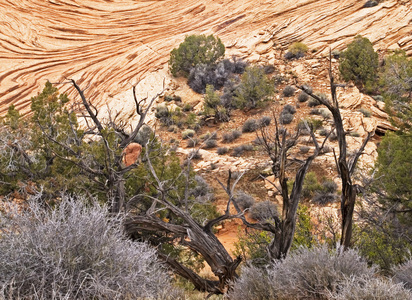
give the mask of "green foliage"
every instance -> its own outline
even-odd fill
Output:
[[[340,62],[339,69],[343,79],[346,81],[352,80],[357,86],[363,90],[372,90],[377,73],[378,65],[378,54],[374,51],[372,43],[368,39],[359,35],[355,37],[354,41],[349,44],[346,51],[342,52],[342,58]]]
[[[364,108],[360,108],[358,111],[362,113],[365,117],[371,117],[372,113],[371,111]]]
[[[382,87],[385,98],[385,106],[387,111],[391,117],[391,120],[393,124],[402,130],[410,130],[412,126],[411,122],[412,118],[412,60],[409,59],[404,52],[396,52],[387,58],[386,57],[384,69],[382,73],[380,82]]]
[[[221,103],[220,98],[217,92],[214,91],[214,89],[213,85],[207,85],[206,87],[206,91],[204,99],[203,113],[206,117],[213,116],[216,120],[225,122],[229,121],[230,118],[229,109],[224,107]]]
[[[195,131],[191,129],[187,129],[182,132],[182,137],[183,139],[187,139],[193,137],[195,135]]]
[[[308,50],[308,46],[303,43],[299,42],[295,42],[289,47],[289,51],[293,54],[296,55],[300,53],[306,53]]]
[[[355,227],[354,234],[354,244],[362,255],[371,263],[378,265],[384,272],[389,273],[393,265],[397,265],[403,262],[408,258],[408,253],[412,252],[412,245],[406,240],[391,234],[394,230],[388,222],[383,228],[370,225],[366,225],[361,227]]]
[[[20,185],[26,185],[28,181],[41,185],[48,198],[56,197],[61,191],[76,192],[80,187],[77,182],[83,182],[81,188],[89,183],[75,163],[71,162],[69,158],[75,153],[81,152],[85,143],[81,142],[74,142],[84,133],[79,128],[75,114],[66,110],[65,105],[69,100],[65,94],[59,94],[58,90],[48,81],[43,91],[31,99],[32,103],[31,107],[33,114],[30,119],[19,125],[19,113],[11,106],[5,120],[5,126],[10,125],[9,129],[17,128],[13,135],[22,137],[16,140],[13,149],[19,148],[20,158],[12,173],[0,174],[4,181],[10,183],[10,188],[16,188],[16,179],[20,181]],[[2,156],[1,161],[3,167],[6,162],[7,156]],[[74,144],[72,149],[66,148],[70,144]],[[95,147],[88,145],[94,151],[98,151]]]
[[[250,66],[246,68],[246,72],[242,75],[240,84],[236,90],[234,100],[236,106],[241,109],[248,108],[255,108],[261,103],[269,99],[269,98],[273,93],[273,85],[272,85],[261,67],[257,66]]]
[[[399,51],[385,58],[385,65],[382,73],[380,82],[383,88],[385,96],[392,99],[396,99],[411,98],[412,88],[412,60],[408,59],[404,51],[399,52]]]
[[[9,126],[11,129],[15,130],[18,128],[20,119],[20,114],[13,104],[9,106],[8,111],[4,119],[4,124]]]
[[[297,219],[295,233],[294,238],[291,249],[292,251],[302,246],[309,248],[314,244],[313,228],[313,224],[310,217],[309,208],[303,204],[300,203],[298,207],[297,214]]]
[[[397,210],[412,210],[412,134],[397,135],[393,133],[387,133],[383,139],[378,149],[378,158],[376,163],[377,171],[376,177],[380,179],[376,183],[376,189],[384,193],[383,203],[391,206],[395,205]],[[400,215],[401,219],[410,220],[410,213],[404,216]]]
[[[170,127],[176,126],[180,129],[187,127],[188,128],[197,129],[199,125],[199,119],[196,114],[184,108],[188,106],[183,105],[183,111],[180,107],[176,107],[173,111],[173,109],[169,109],[165,104],[161,104],[156,107],[155,117],[160,121],[162,125]]]
[[[285,55],[285,58],[288,59],[298,59],[304,56],[308,50],[308,46],[303,43],[299,42],[295,42],[289,47],[288,51]]]
[[[364,255],[371,261],[381,266],[384,271],[388,272],[392,264],[398,264],[408,258],[406,255],[412,251],[410,243],[412,236],[411,227],[412,221],[412,137],[410,133],[397,134],[387,132],[378,148],[378,158],[376,162],[375,179],[372,184],[371,192],[366,196],[379,201],[377,205],[368,207],[362,211],[363,218],[362,227],[358,229],[356,244]]]
[[[238,242],[235,243],[235,249],[233,254],[237,256],[241,256],[248,262],[257,267],[263,267],[268,264],[271,260],[268,255],[267,248],[270,244],[274,236],[270,233],[265,231],[252,230],[248,230],[246,233],[239,229],[238,232]]]
[[[183,76],[187,77],[191,69],[192,68],[199,64],[203,64],[210,65],[215,63],[224,57],[225,50],[225,46],[218,37],[216,38],[212,35],[207,36],[205,35],[191,35],[186,37],[184,41],[176,48],[171,51],[169,63],[169,68],[173,76],[177,76],[180,72]]]
[[[304,121],[306,121],[310,129],[311,127],[314,132],[323,126],[323,121],[319,119],[310,118],[308,119],[302,120],[298,123],[298,127],[301,131],[302,130],[306,129],[306,127],[304,123]]]
[[[315,173],[313,172],[308,172],[306,175],[303,186],[302,192],[302,196],[305,198],[313,197],[315,192],[321,190],[322,190],[322,185],[319,183]]]

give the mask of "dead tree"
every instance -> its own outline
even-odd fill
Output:
[[[168,182],[160,180],[151,162],[148,150],[146,153],[146,161],[149,169],[155,180],[154,184],[158,193],[156,198],[145,195],[141,195],[151,199],[152,203],[148,210],[140,214],[135,215],[130,215],[126,223],[126,231],[133,239],[141,239],[145,234],[161,236],[164,242],[181,245],[201,255],[209,266],[218,280],[210,280],[202,278],[198,274],[170,256],[160,253],[159,255],[169,266],[174,272],[192,282],[197,290],[208,292],[210,295],[215,294],[222,294],[226,292],[230,282],[237,277],[236,270],[241,261],[241,256],[233,259],[215,235],[213,231],[214,226],[226,220],[240,217],[244,213],[234,214],[230,214],[230,207],[233,199],[229,198],[224,214],[211,220],[207,220],[204,224],[199,224],[192,216],[188,208],[188,193],[185,191],[183,200],[180,205],[175,204],[170,198],[170,194],[174,189],[174,182]],[[178,222],[165,221],[158,217],[158,212],[162,210],[169,210],[178,220]],[[159,246],[159,239],[155,240],[149,238],[148,240],[155,246]],[[186,176],[188,169],[183,168],[181,173],[176,177]],[[240,177],[239,177],[231,187],[233,191]],[[231,177],[229,175],[228,184],[230,185]],[[189,157],[188,162],[190,164],[191,157]]]
[[[311,164],[323,148],[326,141],[327,137],[323,140],[321,146],[317,141],[312,130],[305,120],[304,124],[307,130],[309,130],[311,138],[315,147],[314,153],[303,161],[293,160],[289,160],[289,152],[292,147],[296,145],[299,135],[299,127],[294,136],[287,138],[287,131],[285,128],[279,129],[276,117],[274,117],[275,121],[275,132],[271,133],[263,129],[261,131],[260,138],[266,152],[269,156],[272,162],[272,171],[274,175],[279,181],[280,187],[279,191],[283,199],[282,218],[275,223],[274,237],[269,247],[270,256],[274,259],[280,259],[285,258],[292,244],[296,225],[296,217],[298,205],[300,201],[304,180],[307,172]],[[290,193],[288,186],[288,168],[293,161],[302,164],[296,173],[294,183]],[[277,185],[271,182],[274,187],[278,189]]]
[[[339,157],[337,158],[334,150],[336,164],[338,173],[342,181],[341,211],[342,217],[342,227],[341,244],[346,250],[350,245],[353,228],[353,216],[357,193],[360,189],[358,185],[353,182],[353,175],[358,161],[363,152],[366,145],[370,138],[374,135],[373,131],[368,133],[361,146],[352,158],[348,157],[347,152],[346,132],[343,126],[343,122],[336,93],[337,87],[343,87],[339,84],[335,84],[335,80],[332,72],[331,59],[331,55],[330,53],[329,58],[330,63],[329,70],[330,83],[332,102],[320,97],[315,94],[305,86],[297,86],[303,91],[315,99],[321,104],[327,107],[327,108],[331,113],[334,121],[334,125],[338,141],[339,149]]]

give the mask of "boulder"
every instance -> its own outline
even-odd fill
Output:
[[[136,143],[130,143],[123,151],[123,163],[127,166],[129,166],[135,163],[138,159],[140,155],[142,150],[142,146],[140,144]]]

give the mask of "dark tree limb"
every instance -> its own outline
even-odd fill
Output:
[[[347,150],[346,133],[343,126],[343,122],[339,107],[336,91],[336,87],[340,87],[343,85],[336,84],[332,73],[331,58],[331,52],[330,50],[329,59],[329,72],[332,102],[332,103],[315,95],[304,86],[298,86],[298,88],[302,90],[328,108],[328,110],[332,113],[339,147],[339,157],[336,157],[336,154],[334,150],[334,155],[338,173],[342,181],[341,213],[342,215],[342,229],[341,244],[346,250],[350,245],[353,228],[353,215],[357,192],[357,185],[352,182],[352,177],[358,160],[371,136],[373,136],[374,132],[368,132],[367,136],[363,142],[360,148],[355,155],[352,161],[348,161]]]

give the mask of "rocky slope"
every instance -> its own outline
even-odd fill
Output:
[[[411,1],[389,0],[371,8],[363,8],[364,0],[227,0],[216,1],[208,0],[164,1],[104,0],[0,0],[0,101],[0,115],[4,114],[10,104],[14,104],[23,111],[28,111],[31,97],[40,91],[46,80],[63,83],[66,78],[75,78],[83,88],[89,87],[85,94],[96,103],[102,105],[108,102],[119,110],[132,104],[131,86],[141,80],[139,86],[140,96],[161,89],[162,78],[167,78],[167,64],[169,52],[183,40],[185,35],[196,33],[218,34],[228,48],[228,53],[238,55],[251,61],[264,61],[273,62],[275,51],[284,50],[293,41],[303,41],[320,56],[329,47],[341,50],[357,33],[366,36],[374,43],[376,49],[401,48],[412,54],[412,23],[412,5]],[[69,84],[63,84],[58,87],[72,96],[76,95]]]

